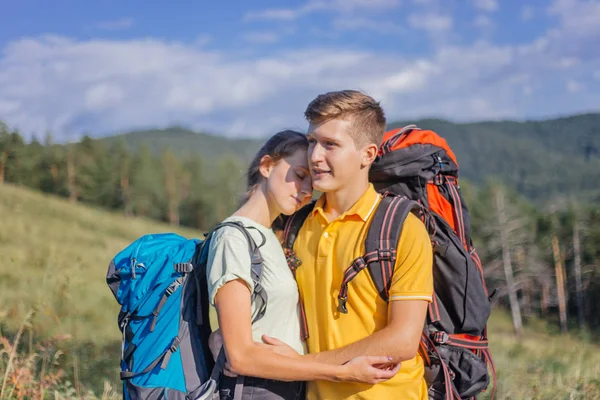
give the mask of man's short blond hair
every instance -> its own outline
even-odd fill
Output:
[[[309,104],[305,112],[305,116],[308,122],[312,124],[320,124],[333,119],[343,119],[351,122],[351,129],[349,133],[354,140],[357,147],[369,144],[374,144],[380,146],[386,127],[386,118],[383,110],[379,102],[377,102],[371,97],[361,92],[353,90],[345,90],[324,93],[318,96]]]

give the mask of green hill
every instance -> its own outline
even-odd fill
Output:
[[[141,130],[108,137],[101,140],[110,145],[123,138],[129,150],[138,150],[142,145],[146,145],[154,154],[159,154],[164,148],[169,148],[178,155],[185,156],[196,155],[205,160],[210,162],[225,154],[233,154],[245,162],[250,160],[261,144],[263,140],[248,138],[231,138],[192,131],[182,127],[171,127],[166,129],[156,130]]]
[[[475,183],[481,183],[491,177],[497,177],[534,201],[541,203],[558,196],[600,200],[600,191],[597,184],[600,180],[600,114],[585,114],[568,117],[539,121],[516,122],[512,121],[468,123],[454,123],[443,120],[432,119],[390,123],[389,129],[414,123],[424,129],[433,129],[446,139],[458,157],[463,177]],[[156,152],[165,147],[169,147],[178,154],[196,154],[210,166],[216,159],[228,153],[234,154],[244,163],[248,162],[264,139],[251,139],[229,138],[193,132],[178,126],[163,130],[137,131],[102,139],[110,143],[122,138],[132,150],[144,144]]]
[[[116,323],[118,308],[104,281],[108,263],[114,254],[140,235],[152,232],[176,231],[189,237],[200,235],[197,231],[177,228],[138,218],[127,218],[120,214],[106,212],[19,187],[0,184],[0,218],[3,228],[0,232],[0,352],[0,376],[4,376],[7,360],[7,343],[2,336],[13,337],[29,309],[37,310],[30,325],[26,326],[21,340],[24,366],[35,344],[40,342],[41,350],[58,349],[66,353],[58,358],[59,366],[79,391],[90,388],[98,395],[103,391],[105,379],[118,388],[118,361],[120,354],[120,336]],[[509,316],[501,309],[495,309],[490,324],[489,334],[498,369],[499,389],[496,399],[529,399],[600,398],[600,347],[572,336],[560,336],[544,323],[530,320],[521,341],[513,336]],[[52,347],[45,341],[53,337]]]

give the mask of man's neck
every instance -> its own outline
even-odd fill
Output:
[[[362,197],[369,187],[369,182],[367,181],[362,182],[351,187],[343,188],[334,192],[329,192],[325,193],[325,202],[323,210],[325,215],[330,222],[334,220],[346,212]]]

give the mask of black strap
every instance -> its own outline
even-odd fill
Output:
[[[294,243],[303,224],[306,219],[310,214],[313,210],[316,203],[317,202],[313,200],[305,206],[296,212],[288,218],[284,226],[283,239],[283,244],[285,249],[293,250]]]
[[[148,373],[160,364],[162,370],[164,370],[167,366],[171,356],[179,348],[180,342],[180,337],[175,337],[171,345],[149,365],[142,371],[139,372],[123,371],[120,373],[120,377],[122,380],[134,378],[134,377]]]
[[[131,342],[125,350],[122,359],[129,367],[131,370],[133,363],[133,356],[132,358],[133,353],[137,347],[135,344],[132,343]]]
[[[215,228],[211,233],[225,226],[234,227],[241,231],[244,235],[248,243],[251,260],[251,276],[254,285],[254,289],[251,300],[256,303],[256,314],[252,321],[253,323],[261,319],[264,315],[266,311],[268,296],[261,283],[264,261],[259,250],[266,242],[266,238],[262,232],[253,227],[247,227],[238,222],[223,222],[215,227]],[[257,245],[248,230],[248,229],[255,229],[261,236],[262,241],[260,245]]]
[[[390,287],[396,259],[396,247],[401,234],[404,222],[410,212],[414,209],[421,209],[421,206],[416,202],[405,197],[386,193],[382,199],[378,207],[372,222],[369,228],[365,242],[365,248],[366,256],[373,255],[378,255],[372,260],[370,259],[367,268],[374,282],[379,294],[384,301],[388,301],[388,295]]]
[[[284,251],[288,265],[295,278],[297,268],[303,263],[296,255],[293,249],[294,244],[296,239],[303,224],[314,208],[316,201],[311,201],[311,202],[299,210],[288,218],[284,226],[283,237],[283,243]],[[305,341],[308,339],[309,335],[305,309],[302,299],[299,303],[301,338]]]
[[[182,285],[183,281],[183,277],[179,277],[168,286],[163,295],[157,306],[152,313],[153,317],[152,322],[150,326],[150,332],[154,331],[157,319],[159,314],[166,302],[169,297]]]

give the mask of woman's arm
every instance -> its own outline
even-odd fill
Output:
[[[323,363],[300,357],[294,358],[278,354],[254,342],[252,338],[251,313],[251,301],[250,292],[244,280],[239,279],[228,282],[219,289],[215,298],[220,330],[223,336],[226,354],[232,371],[239,375],[249,376],[286,381],[298,381],[319,380],[364,382],[374,384],[382,382],[391,378],[398,372],[399,365],[392,369],[379,369],[377,365],[389,364],[390,359],[386,356],[364,357],[359,357],[343,365],[336,365]]]

